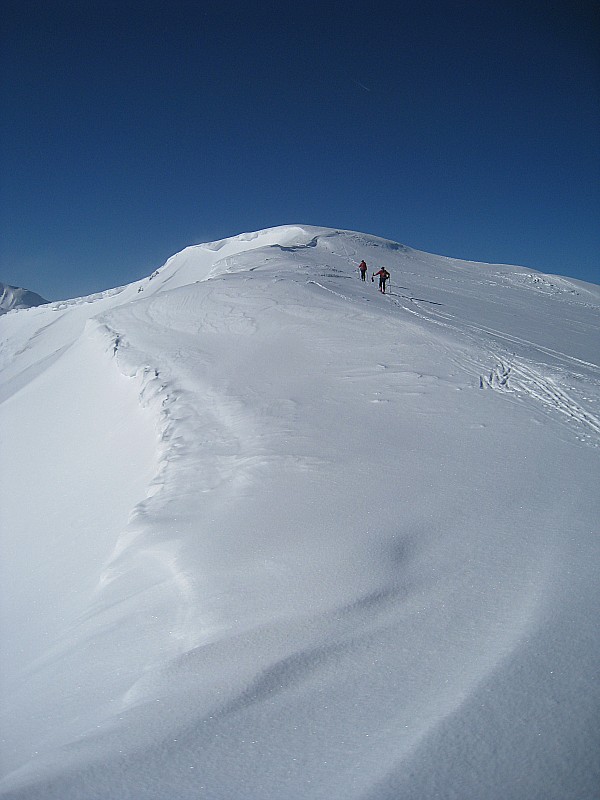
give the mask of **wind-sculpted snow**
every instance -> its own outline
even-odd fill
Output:
[[[598,288],[540,274],[541,288],[519,267],[471,264],[422,253],[365,234],[289,226],[188,248],[142,282],[111,293],[9,316],[3,320],[2,426],[10,432],[2,500],[3,628],[5,632],[3,722],[4,798],[246,798],[270,800],[301,798],[593,798],[598,784],[595,745],[598,588],[597,488],[599,431]],[[356,266],[364,256],[371,271],[385,265],[393,275],[388,297],[358,278]]]

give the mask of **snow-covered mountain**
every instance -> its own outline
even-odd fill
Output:
[[[29,290],[8,285],[0,282],[0,315],[5,314],[14,309],[21,309],[39,306],[48,302],[39,295]]]
[[[52,304],[0,318],[0,413],[3,434],[0,551],[2,799],[74,799],[347,800],[497,799],[592,800],[600,783],[597,753],[600,382],[599,287],[511,266],[475,264],[427,254],[366,234],[290,225],[187,248],[145,280],[87,298]],[[370,278],[383,265],[392,275],[385,297]],[[367,282],[360,281],[356,267],[363,257],[370,268]]]

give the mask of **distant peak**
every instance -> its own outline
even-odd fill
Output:
[[[49,303],[39,295],[25,288],[14,287],[0,282],[0,315],[5,314],[12,310],[29,308]]]

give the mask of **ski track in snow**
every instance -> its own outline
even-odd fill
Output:
[[[462,347],[453,347],[450,356],[454,361],[470,371],[476,372],[483,362],[494,364],[487,373],[479,373],[479,387],[521,393],[533,399],[546,413],[565,418],[579,430],[581,440],[596,447],[600,444],[600,417],[584,407],[558,383],[570,385],[582,379],[592,388],[588,393],[595,394],[600,390],[600,367],[596,364],[519,337],[483,325],[464,324],[437,310],[424,309],[421,303],[413,298],[407,298],[412,305],[408,307],[398,299],[394,300],[403,310],[450,332],[462,340],[468,340],[472,346],[461,355]],[[552,363],[536,361],[517,355],[517,351],[538,353],[547,356]],[[473,353],[482,350],[480,359],[473,359]],[[581,376],[580,370],[585,370],[586,374]]]
[[[524,393],[536,400],[551,413],[562,414],[582,429],[582,441],[591,441],[597,447],[600,431],[600,419],[587,411],[572,398],[569,394],[557,386],[556,382],[550,377],[541,375],[539,371],[530,364],[522,364],[515,360],[509,366],[498,359],[496,366],[492,368],[488,376],[481,376],[480,381],[481,388],[490,388]],[[584,435],[587,429],[588,435]]]
[[[563,726],[563,740],[530,740],[528,731],[497,737],[498,724],[517,729],[524,714],[536,719],[545,689],[526,706],[514,676],[509,693],[495,694],[494,684],[522,668],[543,688],[552,662],[568,710],[593,701],[587,627],[594,564],[578,543],[594,510],[569,530],[579,504],[572,491],[558,505],[558,458],[589,464],[600,441],[600,418],[587,406],[600,400],[600,368],[586,357],[561,351],[551,342],[506,329],[522,308],[536,310],[537,298],[591,315],[599,306],[590,289],[509,267],[487,267],[425,254],[363,234],[296,227],[249,234],[184,250],[144,281],[98,295],[4,317],[0,405],[32,395],[38,382],[82,348],[92,374],[116,366],[155,423],[156,474],[115,535],[78,612],[23,675],[32,719],[40,714],[40,733],[15,756],[0,795],[15,800],[95,798],[294,798],[515,797],[524,785],[527,798],[591,800],[595,778],[585,746],[575,760],[576,780],[560,770],[578,740],[577,715],[549,708],[549,728]],[[392,267],[392,291],[385,298],[353,273],[362,259]],[[507,297],[490,325],[479,320],[477,299]],[[517,778],[514,748],[531,749],[534,766]],[[488,729],[469,717],[471,704],[479,697],[492,720]],[[542,438],[527,420],[541,410],[547,425]],[[578,668],[581,694],[574,694],[567,675]],[[582,467],[578,479],[583,498],[592,481]],[[577,435],[566,437],[554,422],[564,420]],[[386,475],[384,497],[377,503],[379,475]],[[593,323],[580,316],[581,340]],[[446,743],[427,753],[447,727]],[[66,696],[52,700],[54,679]],[[81,684],[74,693],[67,672]]]

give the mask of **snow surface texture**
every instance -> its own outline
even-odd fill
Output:
[[[5,314],[14,309],[21,309],[38,306],[47,303],[41,296],[28,290],[11,286],[0,282],[0,315]]]
[[[577,799],[598,798],[598,465],[600,449],[599,287],[510,266],[475,264],[427,254],[359,233],[291,225],[188,248],[144,281],[98,295],[12,313],[0,318],[0,407],[3,436],[1,496],[2,730],[2,798],[45,800],[193,798],[263,800]],[[391,292],[383,297],[369,277],[381,265],[391,272]],[[371,268],[363,284],[355,268],[363,257]]]

